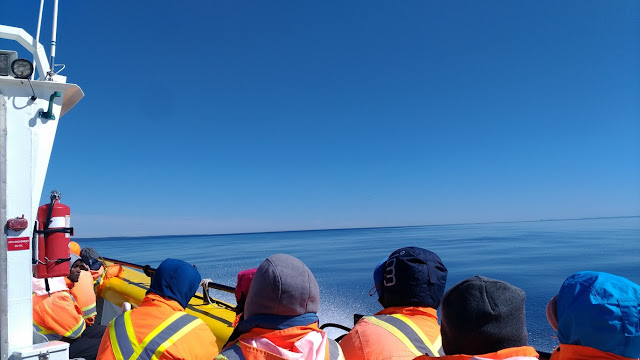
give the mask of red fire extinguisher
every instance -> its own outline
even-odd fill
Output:
[[[59,202],[61,194],[56,191],[52,191],[51,196],[51,203],[40,206],[37,213],[38,227],[36,231],[38,235],[36,277],[39,278],[48,278],[68,275],[70,270],[70,252],[69,247],[70,239],[70,235],[73,235],[73,229],[70,225],[70,208]]]

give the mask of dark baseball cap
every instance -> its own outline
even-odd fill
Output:
[[[448,272],[438,255],[428,250],[417,247],[404,247],[393,252],[382,266],[383,271],[379,272],[383,278],[377,280],[382,283],[379,301],[385,308],[397,306],[416,306],[438,308],[443,297]]]

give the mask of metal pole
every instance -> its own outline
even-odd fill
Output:
[[[37,30],[34,47],[37,49],[38,43],[39,45],[39,40],[41,27],[43,8],[44,0],[41,0],[40,3],[39,13],[37,26]],[[34,69],[33,73],[30,80],[34,80],[36,72],[36,67],[35,54],[33,63]]]
[[[50,65],[51,71],[50,69],[51,75],[53,75],[54,69],[54,65],[56,45],[57,24],[58,8],[58,0],[54,0],[54,11],[53,18],[52,35],[51,46]]]
[[[7,256],[7,235],[4,229],[0,233],[0,360],[8,360],[9,337],[8,328],[8,288],[7,279],[8,275]],[[6,157],[7,115],[7,108],[4,96],[0,92],[0,224],[4,226],[7,221],[7,204],[6,200],[7,188]]]

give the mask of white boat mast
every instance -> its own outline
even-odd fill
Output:
[[[50,74],[54,74],[55,60],[56,43],[57,31],[57,26],[58,4],[58,0],[54,0],[53,16],[52,31],[51,49],[50,58]]]
[[[34,46],[37,46],[39,43],[40,34],[42,18],[43,8],[44,4],[44,0],[41,0],[40,3],[38,19],[37,25],[36,36],[34,43],[33,41]],[[34,72],[31,77],[31,80],[34,80],[36,63],[35,65],[35,56],[33,57],[34,61]]]

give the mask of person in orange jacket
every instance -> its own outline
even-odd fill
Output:
[[[165,259],[156,270],[147,293],[139,307],[125,312],[111,321],[100,345],[98,359],[107,360],[118,360],[134,358],[140,360],[174,360],[178,359],[201,360],[211,360],[219,353],[215,337],[207,325],[197,317],[188,314],[184,311],[199,286],[201,279],[199,272],[192,266],[184,261],[173,259]]]
[[[44,279],[32,278],[33,304],[33,318],[34,330],[49,340],[61,340],[69,343],[69,357],[74,358],[84,358],[88,360],[95,360],[100,342],[106,328],[101,325],[86,326],[81,307],[72,295],[65,281],[76,283],[80,277],[82,271],[83,263],[77,255],[71,253],[70,257],[73,265],[67,278],[60,277],[48,279],[50,290],[47,294]]]
[[[93,325],[97,313],[96,302],[96,296],[94,290],[92,276],[82,259],[74,253],[71,253],[71,266],[70,273],[65,280],[67,286],[71,294],[81,308],[83,317],[87,326]]]
[[[328,338],[327,334],[318,327],[319,288],[314,276],[304,263],[297,258],[284,254],[277,254],[269,257],[259,266],[252,280],[244,310],[245,318],[234,330],[228,342],[228,346],[217,356],[215,360],[281,360],[286,359],[309,360],[337,360],[344,359],[339,346],[334,340]]]
[[[558,294],[551,299],[547,306],[547,318],[550,324],[558,334],[559,345],[551,355],[551,360],[601,359],[618,360],[638,359],[640,355],[640,286],[625,278],[603,272],[583,271],[569,276],[562,285]]]
[[[374,272],[374,281],[379,300],[384,309],[372,316],[366,316],[357,322],[353,328],[339,343],[347,360],[356,359],[370,360],[381,359],[411,359],[426,353],[432,356],[442,355],[440,332],[437,315],[437,311],[446,286],[447,270],[440,258],[433,252],[417,247],[405,247],[395,251],[380,263]]]
[[[79,338],[85,329],[85,322],[82,316],[82,311],[71,295],[63,277],[56,277],[47,279],[49,286],[49,292],[47,292],[45,284],[45,279],[32,278],[33,322],[34,330],[45,337],[48,341],[55,340],[60,340],[64,337],[71,339]]]
[[[80,255],[87,266],[93,278],[94,291],[98,298],[106,280],[106,279],[117,276],[122,270],[121,264],[112,264],[105,268],[104,264],[100,261],[100,257],[96,249],[92,247],[87,247],[81,250]]]
[[[444,295],[441,307],[442,314],[441,325],[442,343],[445,354],[437,359],[442,360],[477,360],[498,359],[537,360],[539,355],[533,347],[527,346],[528,340],[525,315],[525,293],[520,289],[503,281],[480,276],[474,276],[455,285]],[[434,358],[428,355],[423,355],[415,360],[425,360]]]

